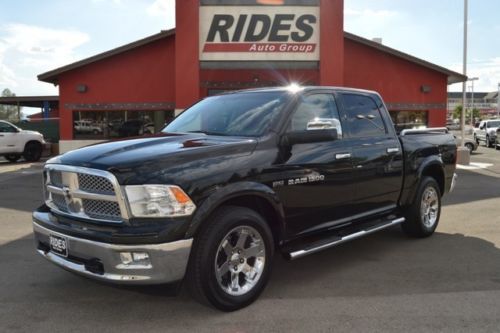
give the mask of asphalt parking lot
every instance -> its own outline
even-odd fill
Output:
[[[395,228],[292,262],[276,258],[271,282],[258,301],[246,309],[233,313],[222,313],[198,304],[181,289],[179,293],[172,287],[120,287],[99,283],[79,277],[55,267],[36,255],[31,234],[31,211],[41,203],[41,163],[21,164],[0,163],[0,332],[38,332],[99,331],[106,332],[129,331],[217,332],[318,331],[405,331],[500,332],[500,152],[480,146],[472,158],[473,165],[458,170],[459,182],[454,192],[445,198],[440,224],[435,235],[429,239],[417,240],[408,238]]]

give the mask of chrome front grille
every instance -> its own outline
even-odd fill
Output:
[[[117,221],[121,221],[121,214],[119,205],[115,202],[103,201],[97,200],[83,199],[83,207],[86,214],[92,218]]]
[[[93,169],[52,164],[48,164],[45,168],[44,176],[45,182],[46,204],[53,210],[60,213],[86,219],[115,223],[121,223],[128,218],[128,212],[124,202],[120,187],[115,177],[110,173],[105,171]]]
[[[108,194],[114,195],[115,194],[113,185],[107,178],[88,174],[78,173],[78,177],[79,187],[82,190],[93,193]]]
[[[51,193],[53,203],[57,206],[58,209],[64,212],[67,212],[67,205],[64,196],[59,194]]]

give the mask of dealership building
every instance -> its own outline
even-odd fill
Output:
[[[201,98],[231,90],[292,84],[353,87],[378,91],[385,100],[396,125],[402,127],[431,126],[445,126],[447,114],[447,85],[466,80],[465,76],[386,46],[381,43],[344,32],[343,0],[177,0],[176,5],[176,27],[40,75],[39,80],[59,86],[59,106],[52,112],[60,117],[60,148],[62,152],[98,141],[122,137],[146,134],[160,130],[168,121]]]

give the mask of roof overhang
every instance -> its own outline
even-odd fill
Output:
[[[65,66],[52,70],[42,74],[38,75],[38,80],[58,85],[59,75],[65,72],[102,60],[156,41],[165,38],[175,35],[175,29],[162,31],[159,33],[99,54]],[[344,31],[345,38],[379,50],[397,57],[441,73],[447,76],[448,80],[448,84],[452,84],[466,81],[467,77],[464,75],[402,52],[371,40]]]
[[[9,105],[27,107],[35,107],[42,108],[47,101],[51,109],[58,108],[59,102],[59,96],[13,96],[11,97],[0,97],[0,105]]]
[[[348,39],[374,48],[397,57],[422,66],[436,71],[446,75],[448,78],[448,84],[452,84],[467,81],[467,76],[450,70],[448,69],[418,58],[397,50],[384,45],[365,38],[346,32],[344,32],[344,36]]]

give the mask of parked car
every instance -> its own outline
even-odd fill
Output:
[[[479,145],[480,141],[484,141],[487,147],[493,147],[494,143],[495,143],[497,130],[500,126],[500,119],[494,119],[490,120],[484,120],[480,122],[479,127],[474,134],[474,139]]]
[[[500,127],[499,128],[498,127],[496,131],[495,144],[495,149],[500,149]]]
[[[469,149],[470,153],[477,150],[478,146],[478,143],[475,141],[471,139],[467,138],[465,138],[464,142],[464,146]],[[455,136],[457,146],[459,146],[462,144],[461,139],[461,137],[457,137]]]
[[[103,131],[101,127],[93,123],[92,121],[81,120],[79,121],[75,121],[74,124],[74,128],[76,132],[83,133],[101,134]]]
[[[135,119],[133,120],[129,120],[123,123],[118,130],[119,136],[122,137],[140,136],[146,134],[154,134],[154,124],[150,123],[146,123],[141,120]]]
[[[9,122],[0,120],[0,156],[2,156],[11,162],[17,162],[22,156],[27,161],[31,162],[38,161],[41,157],[45,143],[43,136],[40,132],[23,130]]]
[[[44,171],[46,202],[32,214],[36,251],[49,261],[68,270],[94,279],[125,284],[158,284],[184,279],[193,297],[227,312],[245,307],[257,299],[269,280],[275,250],[290,259],[296,259],[395,225],[400,225],[407,234],[416,237],[430,237],[437,227],[441,212],[441,197],[453,189],[456,179],[455,168],[457,149],[454,137],[441,129],[407,129],[396,134],[389,113],[380,96],[375,92],[344,88],[310,87],[298,89],[275,88],[234,92],[206,98],[185,111],[158,135],[95,145],[66,153],[47,162]]]

